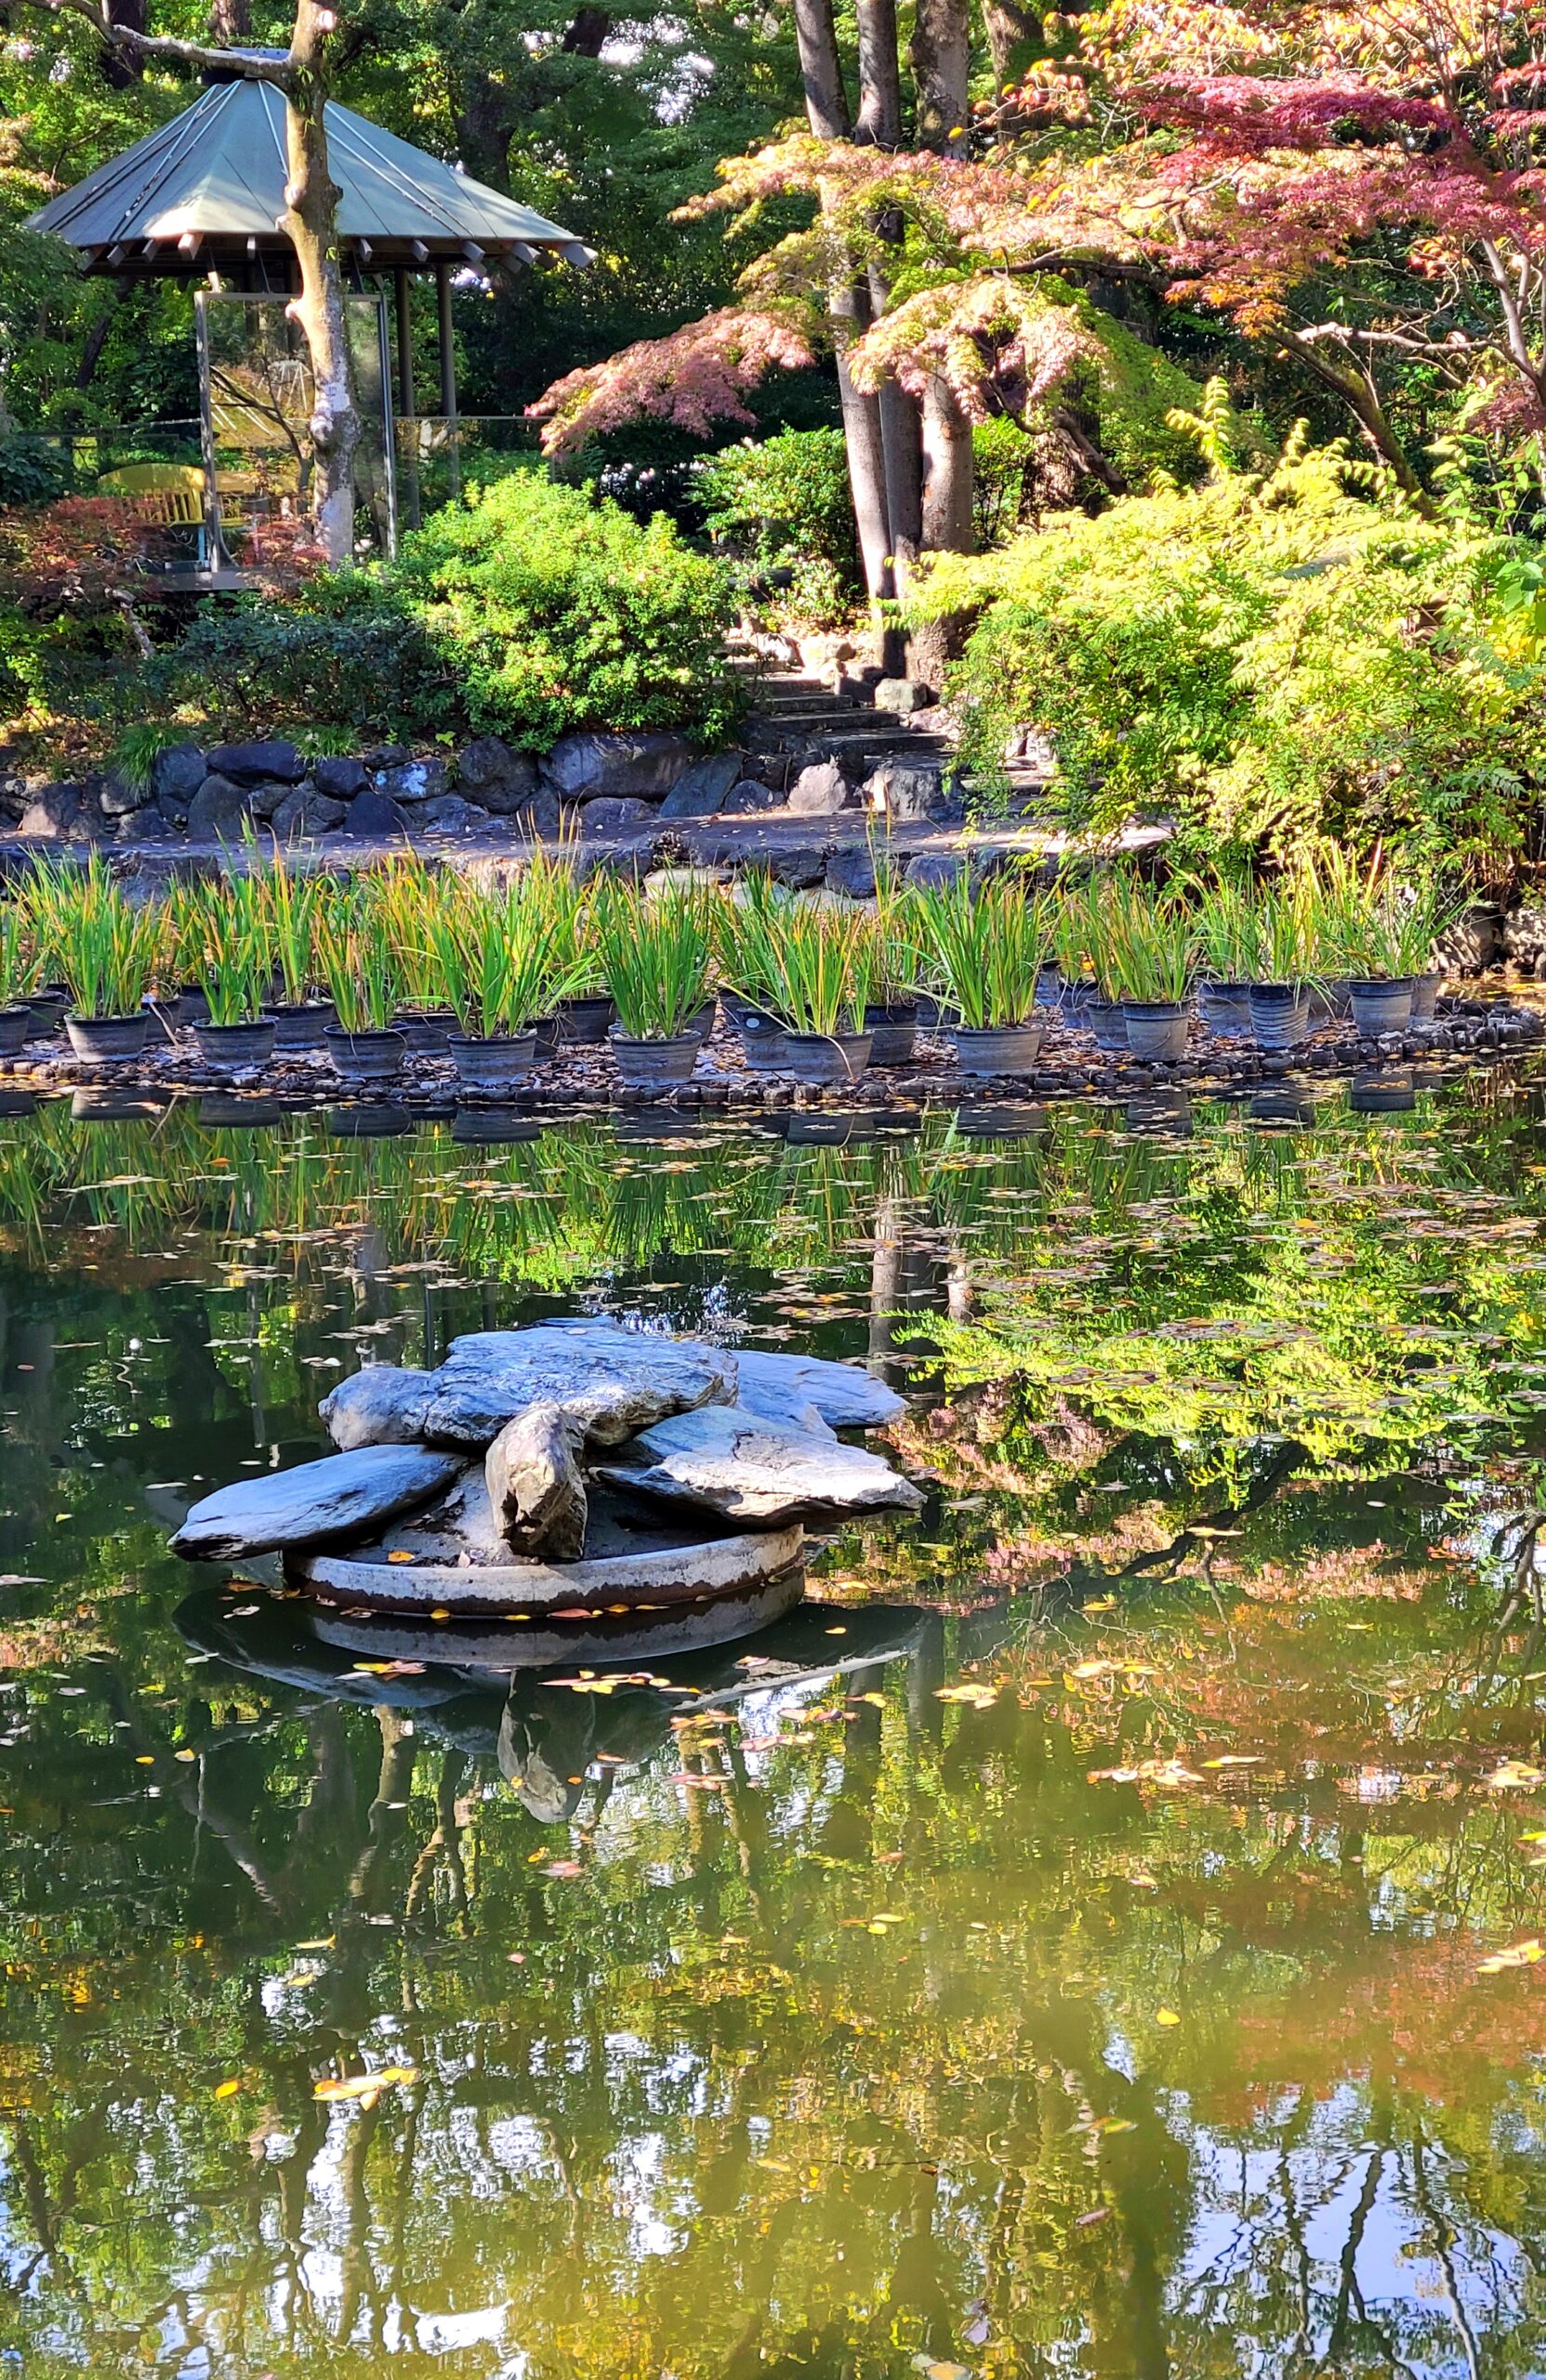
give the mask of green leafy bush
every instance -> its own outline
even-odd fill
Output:
[[[411,619],[425,641],[423,701],[454,723],[544,747],[565,731],[587,728],[680,729],[709,741],[724,734],[737,715],[739,689],[725,665],[723,639],[733,615],[730,584],[720,565],[692,551],[663,515],[641,526],[614,504],[520,469],[441,512],[405,539],[396,566],[370,575],[382,609]]]
[[[981,614],[953,682],[967,719],[970,759],[991,774],[1015,729],[1033,724],[1052,735],[1058,755],[1058,788],[1076,826],[1106,832],[1137,815],[1174,817],[1184,846],[1294,853],[1325,836],[1366,848],[1381,838],[1491,866],[1525,844],[1546,692],[1546,668],[1496,593],[1515,549],[1507,539],[1421,515],[1371,467],[1349,461],[1339,447],[1311,452],[1298,435],[1273,469],[1238,472],[1222,456],[1206,484],[1119,500],[1095,519],[1064,514],[976,562],[942,562],[917,608],[935,613],[974,605]]]
[[[790,585],[778,592],[778,612],[811,625],[829,625],[846,617],[862,593],[843,432],[833,427],[785,431],[758,443],[747,441],[715,454],[702,465],[697,480],[708,534],[741,562],[747,580],[774,569],[790,572]]]
[[[574,729],[668,729],[713,741],[733,725],[742,695],[723,654],[733,600],[723,569],[691,550],[663,517],[642,527],[616,506],[520,469],[444,509],[405,538],[397,562],[316,575],[285,596],[248,595],[221,609],[207,605],[185,635],[147,667],[151,690],[162,703],[201,707],[217,722],[281,725],[346,722],[359,734],[392,736],[495,733],[539,750]]]

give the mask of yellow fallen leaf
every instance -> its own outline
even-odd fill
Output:
[[[233,2077],[223,2081],[217,2086],[214,2096],[218,2100],[228,2098],[239,2092],[242,2086],[240,2078]]]
[[[178,1750],[174,1755],[175,1759],[182,1763],[193,1763],[197,1757],[195,1751],[190,1748],[185,1747]]]
[[[1480,1974],[1492,1974],[1534,1964],[1546,1956],[1546,1952],[1538,1937],[1529,1937],[1481,1961],[1477,1969]]]
[[[349,2078],[324,2078],[314,2084],[313,2098],[320,2101],[357,2101],[367,2107],[373,2105],[384,2090],[416,2081],[417,2069],[393,2066]]]
[[[1169,2007],[1161,2007],[1156,2011],[1156,2021],[1159,2026],[1168,2028],[1179,2026],[1182,2021],[1180,2015]]]

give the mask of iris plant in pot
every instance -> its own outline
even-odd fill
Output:
[[[663,1092],[690,1079],[703,1041],[697,1022],[707,997],[712,950],[710,912],[705,896],[689,891],[649,899],[633,888],[613,888],[596,908],[596,934],[605,988],[615,1007],[616,1019],[607,1035],[625,1088],[648,1094]]]
[[[788,902],[767,911],[771,943],[762,965],[774,1017],[785,1032],[777,1066],[810,1087],[852,1083],[869,1064],[874,1038],[865,1021],[878,980],[878,935],[874,920],[866,912],[816,907],[809,903]]]
[[[37,947],[22,906],[13,899],[0,906],[0,1056],[17,1055],[39,1029],[31,1001],[37,991],[41,967]]]
[[[1322,967],[1324,945],[1319,933],[1312,890],[1303,879],[1268,884],[1260,891],[1255,903],[1256,973],[1249,986],[1249,1002],[1252,1034],[1261,1049],[1283,1051],[1298,1045],[1309,1030],[1310,987]]]
[[[1257,910],[1252,890],[1244,882],[1221,877],[1202,885],[1193,919],[1194,946],[1197,969],[1196,998],[1199,1021],[1206,1031],[1227,1038],[1250,1036],[1249,985],[1257,968]]]
[[[280,996],[269,1004],[276,1027],[276,1047],[282,1051],[322,1050],[325,1029],[338,1021],[331,1001],[317,998],[319,920],[331,902],[343,896],[336,878],[322,873],[298,876],[292,871],[278,843],[260,877],[267,901],[275,979],[271,988]]]
[[[273,1053],[276,1033],[275,1020],[262,1012],[273,972],[273,948],[266,897],[261,883],[252,877],[233,877],[199,889],[205,893],[199,946],[193,958],[193,971],[207,1003],[207,1019],[192,1026],[202,1055],[223,1065],[244,1069],[263,1065]]]
[[[1347,947],[1350,965],[1349,993],[1354,1024],[1362,1035],[1376,1036],[1403,1029],[1413,1018],[1433,1016],[1440,978],[1432,966],[1434,945],[1458,918],[1461,906],[1428,879],[1402,887],[1388,877],[1370,884],[1361,913],[1350,919]]]
[[[950,1029],[959,1064],[967,1074],[984,1078],[1023,1074],[1034,1065],[1043,1037],[1043,1025],[1030,1021],[1050,945],[1050,919],[1046,902],[1011,874],[984,881],[965,868],[950,882],[923,888],[917,895],[919,931],[936,986],[952,1015]]]
[[[918,1022],[918,992],[923,971],[924,958],[914,900],[909,900],[892,866],[883,860],[877,863],[875,973],[862,1024],[871,1036],[870,1064],[885,1067],[912,1064]]]
[[[331,1064],[349,1082],[375,1086],[397,1078],[407,1054],[406,1038],[393,1025],[400,1002],[401,980],[395,954],[376,929],[356,893],[344,895],[324,925],[319,952],[324,980],[339,1019],[337,1026],[324,1029],[324,1042]]]
[[[1105,962],[1109,976],[1121,999],[1128,1049],[1135,1058],[1168,1062],[1185,1056],[1193,958],[1193,919],[1175,894],[1156,892],[1134,880],[1114,877],[1107,886],[1104,906]]]
[[[39,864],[31,891],[43,938],[57,954],[57,965],[74,1004],[64,1022],[76,1056],[98,1063],[133,1059],[144,1052],[151,1019],[143,1004],[154,983],[165,947],[165,914],[156,904],[135,906],[111,878],[99,853],[93,853],[84,868]]]
[[[449,1037],[448,1047],[462,1089],[480,1097],[503,1097],[531,1072],[537,1060],[535,1023],[575,978],[577,961],[555,937],[547,904],[518,879],[496,898],[468,887],[443,894],[430,927],[432,964],[429,976],[437,998],[454,1013],[458,1029]]]

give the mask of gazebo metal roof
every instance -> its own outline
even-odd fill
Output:
[[[86,254],[87,271],[195,276],[264,258],[289,258],[290,243],[281,229],[287,171],[284,95],[274,85],[244,78],[211,87],[181,113],[32,216],[29,229],[57,235]],[[338,104],[327,103],[328,164],[341,192],[337,228],[343,253],[366,270],[470,263],[513,256],[526,263],[541,248],[579,265],[591,256],[574,234]]]

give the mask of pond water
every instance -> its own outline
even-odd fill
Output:
[[[389,1117],[288,1116],[254,1131],[190,1106],[122,1117],[55,1102],[0,1122],[0,2370],[244,2380],[433,2373],[450,2380],[966,2380],[966,2375],[1516,2375],[1546,2371],[1545,1637],[1534,1567],[1546,1407],[1546,1098],[1531,1075],[1496,1071],[1280,1109],[1018,1110],[810,1144],[723,1126],[664,1139],[581,1117],[496,1145]],[[583,1308],[869,1362],[918,1399],[895,1446],[933,1485],[926,1513],[820,1542],[804,1608],[760,1639],[637,1673],[521,1674],[492,1628],[371,1631],[168,1558],[165,1532],[208,1486],[320,1450],[316,1398],[363,1359],[435,1360],[453,1333]]]

